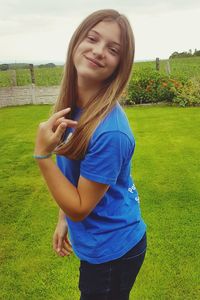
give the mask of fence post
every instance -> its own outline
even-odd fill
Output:
[[[29,64],[30,71],[31,75],[31,80],[32,84],[35,84],[35,77],[34,72],[34,68],[33,64]]]
[[[29,64],[29,66],[31,77],[31,83],[32,81],[31,88],[31,103],[34,104],[36,100],[35,97],[36,99],[35,94],[35,79],[34,68],[33,64]]]
[[[159,71],[160,69],[160,62],[159,58],[156,58],[156,70]]]
[[[11,70],[9,70],[11,82],[11,86],[17,86],[16,71],[16,70],[9,69]]]
[[[171,73],[171,72],[169,60],[166,62],[166,72],[169,77]]]
[[[10,81],[11,85],[10,89],[11,97],[11,103],[15,105],[16,103],[16,99],[15,94],[16,96],[15,89],[15,88],[17,85],[16,70],[14,69],[9,69]]]

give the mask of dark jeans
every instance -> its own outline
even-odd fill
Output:
[[[137,245],[135,246],[123,256],[120,258],[115,260],[100,264],[91,264],[85,261],[80,261],[80,269],[79,288],[81,292],[81,296],[80,300],[129,300],[129,294],[144,260],[147,246],[146,232],[143,237]]]

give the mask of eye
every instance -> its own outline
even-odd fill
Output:
[[[120,54],[119,53],[118,49],[111,47],[110,46],[109,50],[112,54],[116,55]]]
[[[87,37],[88,41],[93,42],[97,41],[95,40],[97,39],[93,36],[89,35]]]

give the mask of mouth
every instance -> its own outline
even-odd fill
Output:
[[[88,57],[84,55],[84,57],[94,65],[102,68],[105,66],[98,61],[98,60],[91,58]]]

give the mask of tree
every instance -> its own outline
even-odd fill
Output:
[[[192,55],[196,56],[200,56],[200,50],[195,49],[194,54]]]
[[[181,52],[180,53],[178,52],[177,51],[172,53],[169,58],[174,59],[172,58],[177,58],[181,57],[179,58],[187,57],[200,56],[200,50],[195,49],[194,53],[192,55],[192,49],[189,49],[188,53],[187,51]]]
[[[9,69],[9,64],[1,64],[0,66],[0,70],[3,71],[5,71]]]

